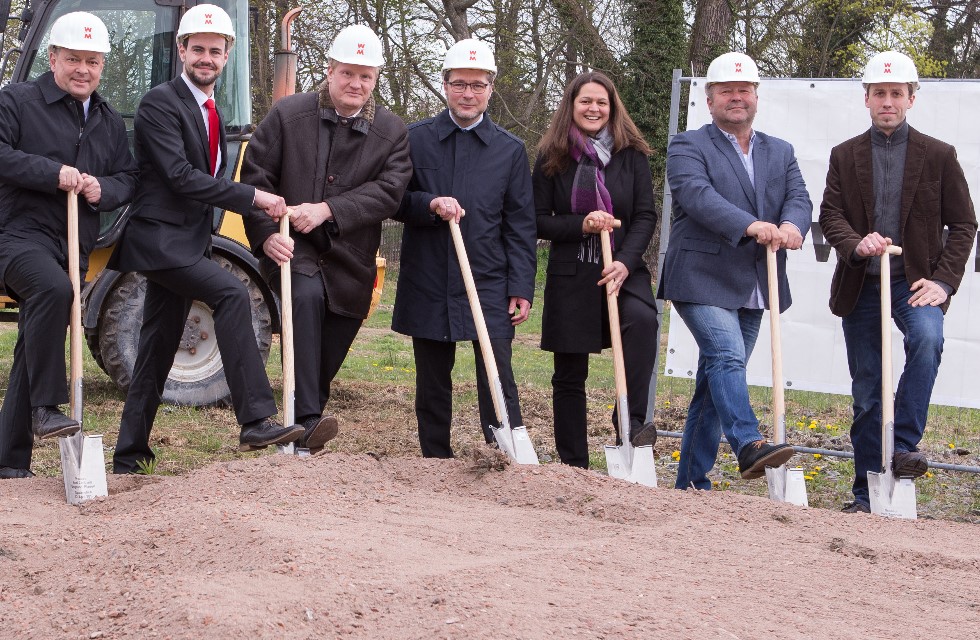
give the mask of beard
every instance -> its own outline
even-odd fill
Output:
[[[195,67],[185,66],[185,71],[188,77],[194,84],[200,88],[204,88],[209,87],[215,83],[221,72],[212,66],[201,66]]]

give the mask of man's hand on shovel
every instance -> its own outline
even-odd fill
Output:
[[[613,260],[602,272],[603,277],[596,285],[601,286],[606,286],[607,294],[618,296],[619,291],[629,274],[629,270],[622,262]],[[599,233],[621,227],[621,222],[609,213],[601,211],[594,211],[587,215],[583,223],[583,231],[587,233]]]
[[[274,233],[267,238],[263,243],[263,250],[268,257],[272,259],[280,266],[293,258],[294,240],[279,233]],[[286,218],[291,215],[293,210],[291,208],[287,208]]]
[[[458,225],[462,217],[465,216],[465,211],[455,198],[446,196],[441,196],[433,199],[429,204],[430,211],[445,221],[454,220]]]

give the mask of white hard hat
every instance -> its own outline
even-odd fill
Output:
[[[107,29],[103,22],[96,16],[87,12],[72,12],[62,16],[55,21],[52,26],[49,41],[49,45],[80,51],[90,51],[108,53],[111,48]]]
[[[706,90],[712,83],[729,82],[749,82],[758,85],[760,80],[757,64],[748,56],[738,52],[729,52],[716,57],[709,65],[706,77]]]
[[[870,59],[865,68],[862,83],[866,85],[877,83],[908,83],[914,85],[915,90],[919,89],[918,74],[914,62],[906,55],[897,51],[886,51],[877,54]]]
[[[201,33],[213,33],[224,36],[229,43],[234,42],[235,35],[231,17],[221,8],[212,4],[201,4],[188,9],[181,18],[176,37],[178,41],[189,35]]]
[[[327,55],[331,59],[341,63],[354,64],[372,67],[380,67],[384,65],[384,61],[382,44],[378,36],[369,27],[362,25],[350,25],[339,32],[333,41]]]
[[[457,42],[447,51],[443,66],[443,71],[454,69],[476,69],[483,70],[493,73],[497,72],[494,56],[492,51],[487,44],[477,39],[469,38]]]

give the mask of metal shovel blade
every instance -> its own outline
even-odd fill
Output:
[[[917,519],[916,493],[913,481],[909,478],[902,478],[896,479],[892,471],[888,470],[882,473],[868,472],[869,493],[871,513],[886,517],[908,519]]]
[[[803,469],[799,467],[793,468],[787,468],[785,464],[777,468],[769,467],[765,469],[770,499],[777,502],[783,502],[804,507],[809,507]]]
[[[539,462],[536,452],[528,435],[526,427],[522,425],[511,429],[514,449],[514,458],[518,464],[528,464],[537,465]]]
[[[512,431],[509,427],[503,426],[495,426],[491,425],[491,430],[500,450],[504,452],[509,458],[516,461],[516,454],[514,448],[514,443]]]
[[[108,495],[102,435],[86,435],[80,432],[72,436],[59,438],[59,442],[66,497],[69,504],[78,504],[87,500]]]
[[[649,445],[640,447],[632,447],[628,445],[605,445],[605,450],[608,476],[649,487],[657,487],[657,480],[654,461],[653,447]],[[627,446],[631,448],[631,452],[626,450]]]
[[[513,428],[506,426],[497,426],[491,425],[491,430],[500,450],[504,452],[509,458],[520,464],[527,464],[538,465],[539,461],[525,426]]]

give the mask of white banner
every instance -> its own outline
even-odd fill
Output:
[[[781,318],[784,376],[788,388],[850,395],[850,381],[840,320],[829,311],[829,290],[837,257],[816,228],[831,147],[870,128],[870,118],[864,105],[862,84],[857,80],[764,79],[759,90],[759,110],[753,128],[792,143],[814,207],[812,228],[801,250],[790,252],[788,272],[794,304]],[[935,404],[980,408],[980,279],[975,244],[963,280],[946,316],[944,354],[932,399]],[[980,103],[980,81],[924,81],[907,118],[913,128],[954,145],[970,186],[975,207],[980,209],[980,126],[977,121],[976,105]],[[697,346],[680,317],[671,311],[665,374],[677,377],[694,377],[697,366]],[[771,386],[769,325],[767,312],[748,370],[749,384]],[[701,78],[692,83],[688,112],[688,129],[697,129],[710,121]],[[893,329],[895,385],[904,366],[904,351],[901,333]]]

